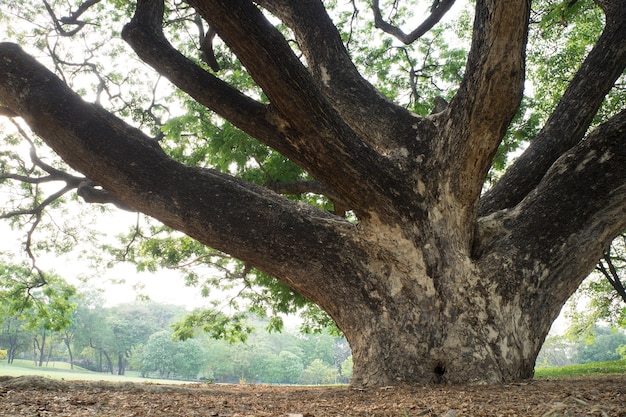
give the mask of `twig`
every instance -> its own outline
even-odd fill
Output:
[[[379,0],[372,0],[372,7],[374,14],[375,27],[380,29],[387,33],[392,35],[407,45],[412,43],[422,36],[438,23],[441,19],[449,10],[456,0],[435,0],[430,8],[431,13],[418,27],[408,34],[404,33],[400,28],[389,23],[383,19],[379,4]]]

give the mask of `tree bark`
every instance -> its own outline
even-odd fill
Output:
[[[140,57],[191,96],[306,169],[326,189],[355,211],[359,223],[284,198],[271,191],[213,170],[185,166],[169,158],[154,141],[97,106],[85,103],[53,74],[13,44],[0,44],[0,104],[23,119],[70,165],[121,202],[281,280],[329,313],[350,342],[354,361],[353,385],[385,385],[401,383],[485,383],[518,381],[532,377],[535,359],[552,322],[566,300],[590,271],[612,239],[626,227],[626,109],[564,148],[546,147],[551,162],[535,170],[532,157],[525,164],[537,178],[522,187],[499,187],[481,199],[481,188],[495,152],[520,101],[524,77],[524,53],[528,25],[529,1],[478,0],[473,41],[461,88],[443,112],[420,118],[382,97],[357,72],[319,0],[263,2],[295,32],[309,67],[294,55],[287,42],[250,0],[195,0],[189,1],[240,59],[271,102],[257,103],[196,66],[170,45],[161,32],[162,2],[139,0],[135,17],[122,33]],[[624,69],[624,62],[590,53],[592,71],[581,67],[581,79],[602,73],[603,86]],[[581,113],[580,104],[564,97],[560,107]],[[605,46],[623,42],[615,32]],[[545,127],[550,136],[563,133],[554,127]],[[597,68],[610,62],[612,69],[602,72]]]

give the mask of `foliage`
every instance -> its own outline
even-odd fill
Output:
[[[337,369],[329,366],[319,359],[316,359],[305,368],[300,377],[300,381],[302,384],[309,385],[332,384],[338,382],[339,374]]]
[[[616,349],[616,353],[619,355],[620,355],[621,359],[626,359],[626,344],[620,346]]]
[[[147,376],[152,372],[158,372],[160,377],[168,378],[173,374],[179,375],[184,379],[195,379],[200,373],[205,362],[204,353],[202,348],[197,340],[177,341],[173,341],[171,331],[164,330],[152,334],[139,353],[140,370],[143,376]]]
[[[546,119],[564,93],[567,83],[572,77],[590,48],[600,35],[603,27],[603,15],[600,9],[590,0],[581,0],[570,5],[566,2],[556,1],[548,1],[540,2],[534,6],[534,18],[535,24],[531,26],[532,30],[529,43],[528,52],[531,65],[528,72],[528,78],[532,83],[534,97],[541,98],[534,101],[533,107],[540,117],[540,122],[544,124]]]
[[[601,321],[605,322],[616,328],[626,328],[626,292],[625,288],[626,278],[626,235],[622,234],[613,241],[611,246],[597,265],[595,273],[590,275],[577,291],[570,303],[569,315],[572,322],[569,332],[573,334],[590,334],[597,323]],[[583,309],[576,307],[588,299],[588,306]]]
[[[591,337],[586,339],[578,345],[577,354],[577,363],[589,363],[606,361],[619,359],[620,355],[616,350],[621,346],[626,344],[626,334],[620,331],[607,328],[597,327]]]
[[[341,368],[341,376],[347,379],[348,379],[352,378],[353,368],[353,364],[352,355],[351,355],[342,363]]]
[[[1,318],[12,317],[20,317],[26,320],[30,329],[40,327],[46,330],[60,331],[70,325],[70,316],[76,306],[72,299],[76,292],[75,287],[66,283],[62,278],[54,275],[45,275],[39,271],[28,268],[24,266],[0,263],[0,292]]]
[[[584,337],[593,337],[593,332],[598,323],[604,322],[616,328],[624,328],[626,324],[625,320],[626,316],[626,304],[611,285],[608,280],[597,274],[591,274],[583,283],[572,297],[567,306],[566,315],[570,322],[568,333],[575,337],[579,336]]]
[[[549,336],[546,340],[537,359],[536,364],[536,368],[555,367],[609,361],[619,359],[622,346],[626,345],[626,335],[622,330],[605,327],[595,327],[588,333],[578,335],[570,333],[564,336]]]
[[[245,342],[248,334],[253,330],[245,324],[245,315],[239,314],[230,317],[213,310],[204,309],[202,310],[196,310],[188,314],[183,321],[179,322],[174,325],[175,337],[181,340],[186,340],[194,335],[196,329],[201,328],[203,332],[209,334],[218,339],[222,339],[232,343],[238,341]]]

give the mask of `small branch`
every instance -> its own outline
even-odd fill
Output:
[[[39,216],[43,210],[54,201],[58,199],[69,191],[76,187],[69,185],[65,186],[53,194],[47,197],[43,202],[38,205],[34,207],[29,209],[17,210],[11,212],[0,214],[0,219],[10,218],[11,217],[23,215],[32,215]]]
[[[39,168],[49,174],[49,176],[39,178],[35,178],[17,175],[18,174],[3,174],[1,178],[9,178],[35,184],[39,183],[55,181],[64,181],[68,186],[77,187],[85,178],[75,176],[55,168],[41,160],[37,154],[35,145],[33,141],[24,130],[19,123],[11,119],[11,123],[15,126],[19,133],[30,145],[30,149],[29,156],[34,166]]]
[[[44,5],[53,21],[57,30],[61,36],[68,37],[72,36],[79,32],[86,24],[86,22],[77,19],[92,6],[100,2],[102,0],[88,0],[81,4],[77,10],[66,17],[57,18],[51,7],[46,0],[43,0]],[[68,31],[63,28],[63,25],[72,25],[76,26],[73,30]]]
[[[26,240],[25,245],[25,250],[28,256],[31,260],[31,266],[33,270],[37,273],[43,284],[48,283],[43,272],[37,265],[36,259],[35,255],[32,250],[32,237],[38,225],[41,220],[41,210],[43,210],[43,206],[42,209],[35,213],[35,220],[28,231]],[[30,289],[29,292],[30,295]]]
[[[91,7],[100,2],[102,0],[87,0],[79,6],[76,11],[71,13],[70,16],[61,18],[60,21],[65,24],[74,24],[81,15]]]
[[[138,212],[137,217],[137,218],[132,237],[125,247],[124,253],[121,255],[120,260],[124,262],[127,261],[127,258],[136,239],[143,236],[140,228],[139,223],[140,217]]]
[[[85,22],[76,20],[70,23],[76,25],[76,27],[70,31],[66,31],[63,27],[62,23],[58,20],[54,12],[51,7],[46,0],[42,0],[48,12],[54,23],[57,30],[61,36],[68,37],[72,36],[79,32],[85,24]]]
[[[172,266],[168,266],[167,269],[175,270],[179,269],[183,269],[191,267],[195,265],[201,264],[205,259],[210,259],[216,257],[223,259],[232,259],[232,257],[226,254],[215,252],[211,252],[211,253],[195,257],[188,261],[184,263],[180,263],[176,265]],[[221,266],[212,262],[209,262],[212,267],[222,268]]]
[[[383,19],[379,4],[379,0],[372,0],[372,9],[374,13],[374,17],[375,27],[395,37],[407,45],[412,43],[434,27],[449,10],[456,0],[435,0],[430,8],[431,13],[418,27],[408,34],[404,33],[400,28],[389,23]]]
[[[199,32],[200,45],[199,49],[201,52],[201,58],[214,72],[218,72],[220,69],[219,63],[217,61],[213,48],[213,41],[217,33],[213,27],[209,26],[208,30],[205,34],[204,30],[204,26],[200,15],[196,14],[193,22],[197,25]]]
[[[609,282],[625,303],[626,303],[626,289],[621,281],[617,270],[615,266],[612,261],[609,251],[605,251],[602,258],[598,264],[598,268]],[[606,266],[604,265],[603,260],[606,262]]]
[[[16,174],[10,173],[0,173],[0,179],[10,179],[30,184],[41,184],[43,183],[57,181],[57,179],[51,176],[39,177],[31,177],[23,175]]]

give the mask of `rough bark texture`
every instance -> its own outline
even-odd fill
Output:
[[[611,241],[626,225],[626,109],[584,136],[602,98],[623,70],[626,62],[626,32],[615,28],[626,20],[619,1],[602,3],[608,19],[605,31],[541,134],[505,179],[481,199],[480,192],[492,158],[519,103],[522,91],[529,5],[527,0],[478,0],[474,36],[463,83],[445,111],[423,118],[391,103],[358,74],[320,0],[258,1],[292,29],[306,58],[307,69],[253,2],[245,0],[193,0],[189,2],[236,54],[270,100],[269,106],[252,100],[200,68],[171,47],[161,31],[163,4],[154,0],[139,0],[136,15],[122,33],[139,57],[207,107],[305,168],[318,182],[357,213],[358,225],[312,207],[291,202],[271,191],[208,169],[192,168],[173,161],[148,137],[73,93],[57,77],[12,44],[0,44],[0,103],[23,118],[67,163],[125,203],[210,246],[230,254],[276,277],[326,310],[344,332],[354,352],[354,385],[386,385],[400,383],[478,383],[518,381],[532,376],[535,358],[554,318]]]

